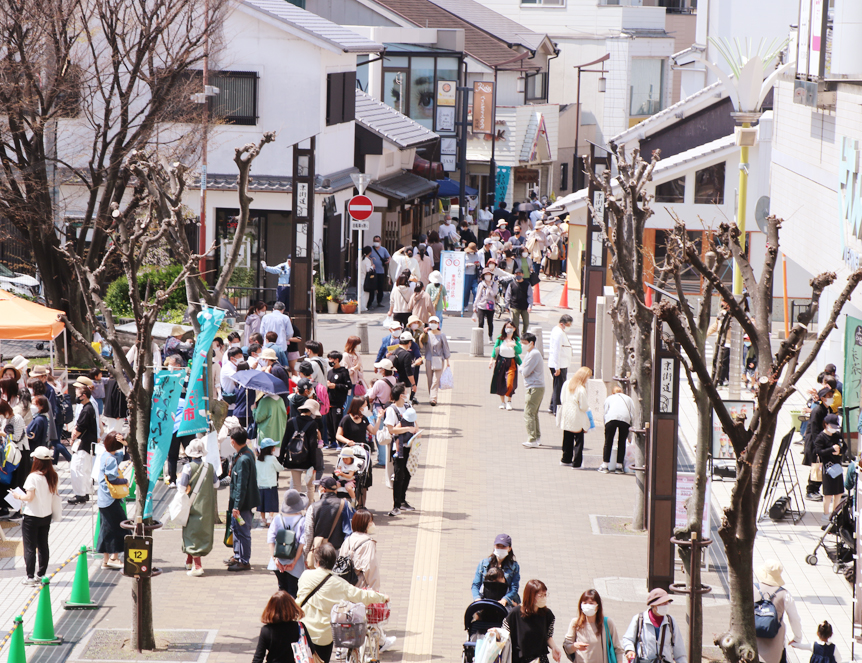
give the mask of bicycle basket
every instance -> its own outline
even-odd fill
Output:
[[[330,617],[334,646],[341,648],[358,648],[363,644],[367,630],[365,608],[362,604],[343,601],[333,606]]]
[[[390,609],[388,604],[371,604],[366,607],[366,618],[368,624],[377,624],[385,622],[390,618]]]

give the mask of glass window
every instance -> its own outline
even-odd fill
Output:
[[[367,55],[359,55],[357,58],[357,64],[356,73],[357,87],[363,91],[367,92],[369,88],[369,72],[370,66],[366,64],[371,57]]]
[[[383,73],[383,102],[393,108],[405,115],[407,110],[405,100],[408,77],[408,70],[397,71],[385,70]]]
[[[437,80],[450,80],[459,81],[459,62],[457,58],[437,58]]]
[[[433,129],[435,59],[431,57],[412,57],[411,62],[408,116],[429,129]]]
[[[724,204],[725,163],[723,162],[697,171],[695,177],[695,204]]]
[[[685,190],[685,177],[681,177],[670,181],[662,183],[657,185],[655,191],[655,202],[662,203],[683,203]]]
[[[256,90],[258,77],[256,72],[243,72],[221,71],[211,76],[210,84],[219,88],[219,93],[212,98],[212,113],[214,117],[224,119],[228,124],[245,125],[255,125],[257,120]]]
[[[527,75],[526,80],[526,100],[544,100],[547,96],[547,90],[546,79],[547,73],[545,72],[537,72],[539,73]]]
[[[634,116],[645,116],[652,115],[663,109],[663,85],[664,59],[633,59],[631,67],[630,100],[629,115]]]

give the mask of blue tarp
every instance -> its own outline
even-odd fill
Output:
[[[451,198],[458,197],[460,193],[460,183],[449,178],[437,180],[438,186],[437,198]],[[478,189],[467,186],[465,188],[467,196],[474,196],[478,195]]]

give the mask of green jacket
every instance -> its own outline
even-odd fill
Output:
[[[231,510],[235,508],[241,511],[247,511],[251,510],[259,505],[259,492],[258,488],[254,453],[247,446],[236,454],[231,471],[229,506]]]
[[[272,398],[265,395],[257,403],[254,412],[254,418],[258,426],[258,440],[269,438],[273,439],[277,444],[281,443],[284,436],[287,422],[287,413],[285,403],[280,397]]]
[[[515,343],[514,348],[516,364],[521,365],[522,361],[521,357],[522,349],[520,338],[515,338]],[[502,345],[503,341],[502,339],[498,338],[495,343],[494,347],[492,351],[492,357],[495,358],[498,356],[498,348]]]

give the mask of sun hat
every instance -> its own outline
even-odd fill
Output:
[[[422,323],[421,319],[418,316],[412,315],[408,318],[408,326],[413,324],[416,323]]]
[[[647,599],[647,606],[652,607],[672,602],[673,600],[671,596],[662,588],[656,588],[649,592]]]
[[[494,272],[493,271],[487,268],[482,271],[482,276],[489,275],[493,276]]]
[[[3,365],[0,369],[0,377],[8,370],[12,370],[15,375],[14,380],[17,381],[21,379],[21,371],[15,366],[10,363]]]
[[[433,316],[429,317],[429,323],[433,321],[434,322],[438,322],[439,324],[440,320],[439,317],[435,315],[436,316]]]
[[[72,385],[77,386],[83,387],[92,388],[94,385],[93,381],[89,378],[85,376],[79,376]]]
[[[405,331],[400,334],[399,339],[400,342],[414,341],[413,335],[408,331]]]
[[[281,441],[277,442],[271,438],[264,438],[259,444],[260,449],[277,446]]]
[[[171,336],[175,337],[178,336],[182,336],[186,333],[182,326],[178,325],[174,325],[171,329]]]
[[[23,373],[29,363],[28,359],[27,359],[21,355],[15,355],[9,363]]]
[[[31,376],[45,376],[49,375],[46,365],[35,365],[31,371]]]
[[[511,548],[512,542],[511,537],[507,534],[502,533],[502,534],[497,535],[494,541],[494,545],[503,545]]]
[[[499,219],[497,226],[498,228],[502,226],[508,225],[508,222],[502,219],[500,221]]]
[[[758,580],[762,583],[773,586],[780,587],[784,585],[784,580],[782,575],[783,569],[783,565],[775,559],[768,559],[760,566],[756,570],[755,574]]]
[[[403,412],[402,418],[406,421],[413,424],[416,420],[417,416],[416,410],[412,408],[408,408]]]
[[[263,348],[260,352],[259,359],[264,359],[274,361],[278,360],[277,354],[273,348]]]
[[[428,278],[431,283],[438,284],[442,283],[442,274],[437,270],[435,270],[430,273]]]
[[[348,446],[343,448],[340,452],[339,456],[343,458],[350,457],[355,457],[354,449]]]
[[[373,364],[375,368],[378,368],[391,371],[394,370],[394,366],[392,362],[387,358],[385,358],[380,361]]]
[[[467,253],[476,253],[477,251],[477,247],[475,242],[470,242],[465,249],[466,254]]]
[[[311,413],[312,417],[319,417],[319,404],[316,400],[308,399],[300,406],[297,409],[301,411],[307,411]]]
[[[203,438],[199,439],[195,439],[185,447],[185,455],[190,458],[200,458],[206,456],[207,453],[206,444]]]
[[[53,452],[44,446],[39,446],[36,450],[32,452],[31,457],[42,460],[53,460]]]
[[[297,514],[306,509],[309,504],[309,500],[305,495],[294,489],[289,489],[284,496],[280,510],[281,513],[287,515]]]

